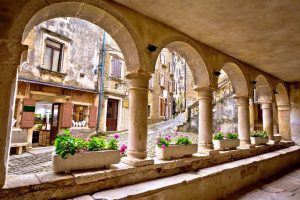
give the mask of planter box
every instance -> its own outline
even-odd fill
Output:
[[[191,144],[187,145],[170,145],[164,149],[161,148],[156,145],[156,150],[155,148],[156,153],[156,157],[160,159],[169,160],[173,158],[179,158],[187,156],[191,156],[192,154],[197,153],[197,149],[198,145],[196,144]]]
[[[97,151],[83,152],[75,153],[72,157],[72,155],[69,156],[65,159],[62,158],[54,152],[52,156],[52,167],[54,172],[63,172],[68,173],[72,170],[97,169],[95,168],[107,168],[110,166],[108,165],[119,163],[120,161],[121,156],[119,151],[117,150],[107,150],[103,151]]]
[[[213,140],[214,148],[214,149],[219,150],[232,149],[236,149],[240,144],[240,140],[238,139],[227,139],[223,140]]]
[[[251,144],[256,145],[264,145],[268,143],[269,139],[268,138],[256,137],[250,137],[251,141]]]

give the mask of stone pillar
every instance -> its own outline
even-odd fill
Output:
[[[292,140],[291,136],[290,119],[290,105],[278,105],[278,121],[279,133],[282,137],[285,140],[290,141]]]
[[[250,132],[253,131],[254,131],[255,121],[255,113],[254,109],[255,109],[253,102],[253,100],[251,97],[249,100],[249,114],[250,128]]]
[[[262,105],[263,117],[263,130],[266,131],[267,131],[269,139],[272,140],[274,140],[273,125],[273,110],[272,103],[270,102],[264,102],[260,105]]]
[[[194,89],[198,92],[199,110],[199,114],[198,118],[199,122],[198,129],[198,135],[199,139],[198,144],[198,153],[206,153],[211,154],[216,152],[217,151],[212,151],[213,149],[212,136],[213,132],[212,128],[213,124],[212,119],[212,91],[208,89],[204,90],[200,89]]]
[[[251,143],[250,138],[250,128],[249,109],[249,98],[247,97],[236,97],[237,101],[238,111],[238,131],[240,142],[240,147],[250,147]]]
[[[140,72],[142,73],[130,74],[125,77],[129,79],[130,90],[129,88],[129,122],[128,133],[129,131],[128,140],[128,144],[127,157],[125,157],[121,160],[125,163],[134,166],[139,166],[152,164],[154,163],[153,159],[147,159],[147,122],[148,118],[147,114],[148,98],[148,87],[150,75],[146,73]]]

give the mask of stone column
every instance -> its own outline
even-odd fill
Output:
[[[238,131],[240,142],[240,147],[250,147],[251,143],[250,138],[250,128],[249,109],[249,98],[247,97],[236,97],[237,101],[238,111]]]
[[[255,121],[255,113],[254,109],[255,109],[253,102],[253,100],[251,97],[249,100],[249,114],[250,120],[249,118],[250,124],[250,131],[254,131]]]
[[[216,152],[217,151],[212,151],[213,149],[212,136],[213,132],[212,128],[213,124],[212,119],[212,91],[209,89],[204,89],[206,90],[200,89],[195,89],[198,93],[199,109],[199,113],[198,120],[199,118],[198,133],[199,140],[198,143],[198,153],[206,153],[211,154]]]
[[[273,125],[273,110],[272,103],[270,102],[264,102],[260,105],[262,106],[263,116],[263,130],[266,131],[267,131],[269,139],[272,140],[274,140]]]
[[[150,75],[144,72],[139,72],[134,74],[130,74],[125,77],[129,79],[130,90],[129,88],[129,122],[128,133],[129,131],[128,140],[128,144],[127,157],[125,157],[121,160],[125,163],[134,166],[139,166],[152,164],[154,163],[153,159],[147,159],[147,122],[148,118],[147,114],[148,98],[148,87]]]
[[[289,104],[287,105],[278,105],[278,119],[279,133],[282,137],[285,140],[290,141],[292,140],[291,136],[290,119],[290,106]]]

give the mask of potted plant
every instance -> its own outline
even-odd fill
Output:
[[[100,168],[106,168],[113,164],[119,163],[121,156],[117,139],[118,139],[119,135],[115,134],[114,137],[106,140],[100,137],[93,137],[89,139],[85,139],[73,137],[70,130],[66,129],[56,137],[54,147],[55,145],[55,151],[52,156],[52,165],[53,171],[58,172],[63,172],[68,173],[72,170],[78,170]]]
[[[235,149],[239,146],[240,142],[240,140],[238,138],[238,134],[236,133],[228,133],[226,137],[226,139],[223,132],[217,132],[214,136],[213,140],[214,148],[215,149],[221,150],[230,149]]]
[[[260,145],[267,144],[269,140],[268,137],[268,135],[266,131],[256,130],[258,131],[255,131],[251,132],[250,136],[251,142],[251,144],[258,145]]]
[[[181,158],[186,156],[190,156],[195,153],[197,152],[197,144],[192,144],[191,140],[186,136],[178,136],[174,143],[172,142],[171,137],[172,136],[168,135],[164,137],[160,135],[157,139],[156,147],[155,152],[156,150],[156,156],[160,159],[169,160],[175,158]]]

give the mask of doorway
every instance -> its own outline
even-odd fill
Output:
[[[109,97],[107,104],[107,110],[106,123],[107,131],[115,131],[117,130],[118,120],[118,107],[119,101],[115,99],[110,99]]]
[[[53,104],[52,105],[52,114],[51,121],[50,138],[50,144],[53,144],[56,137],[58,133],[59,129],[59,121],[60,107],[60,103],[55,103]]]

